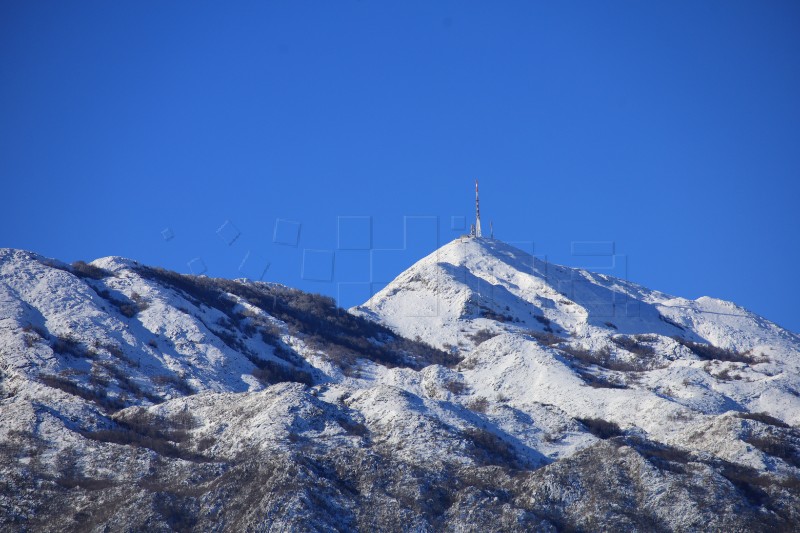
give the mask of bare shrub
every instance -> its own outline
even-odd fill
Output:
[[[190,461],[207,461],[206,457],[201,454],[184,449],[177,445],[187,438],[187,433],[181,430],[177,431],[169,427],[168,421],[144,411],[143,413],[135,413],[124,419],[117,419],[118,424],[114,428],[80,432],[85,437],[97,441],[124,445],[137,446],[147,448],[163,456],[183,459]]]
[[[141,295],[137,292],[133,291],[130,298],[132,302],[136,305],[138,312],[143,311],[149,307],[149,302]]]
[[[281,382],[297,382],[311,386],[314,382],[313,376],[308,372],[296,367],[282,364],[272,361],[262,360],[259,365],[252,373],[263,385],[269,385]]]
[[[500,334],[494,331],[484,328],[483,328],[470,335],[469,337],[474,343],[477,346],[493,338]]]
[[[31,348],[35,346],[41,339],[41,338],[34,334],[25,332],[27,333],[23,333],[23,341],[26,347],[27,348]]]
[[[182,377],[165,373],[164,375],[157,375],[152,378],[152,382],[157,385],[166,386],[170,386],[179,392],[185,395],[192,395],[196,392],[192,386]]]
[[[132,394],[137,398],[145,398],[154,403],[160,403],[163,401],[159,396],[142,390],[131,378],[129,374],[121,369],[110,361],[101,361],[99,364],[104,367],[106,371],[115,381],[119,388]]]
[[[281,332],[280,328],[276,325],[272,323],[267,322],[260,324],[258,328],[262,338],[265,343],[273,345],[279,341],[281,337]]]
[[[681,330],[685,331],[685,327],[670,319],[660,314],[659,315],[659,319],[668,324]]]
[[[764,412],[740,412],[735,415],[739,418],[752,420],[777,427],[786,428],[790,428],[791,426],[783,421]]]
[[[169,419],[173,427],[181,431],[187,431],[198,427],[198,422],[194,415],[188,410],[187,406]]]
[[[202,437],[196,441],[196,449],[200,452],[204,451],[211,447],[216,443],[216,439],[213,436],[209,435],[208,436]]]
[[[59,389],[69,394],[82,398],[95,404],[108,411],[112,411],[124,407],[124,403],[117,398],[111,397],[102,389],[94,389],[60,376],[45,374],[39,374],[39,381],[50,387]]]
[[[141,295],[136,292],[132,292],[131,297],[127,298],[122,295],[125,300],[119,299],[115,297],[107,290],[102,290],[98,292],[98,294],[116,308],[121,314],[127,318],[132,318],[149,307],[149,303]]]
[[[489,406],[489,402],[487,398],[480,396],[467,403],[467,407],[472,411],[480,413],[485,413]]]
[[[588,431],[598,438],[605,439],[623,435],[624,433],[616,423],[597,418],[577,418],[576,420],[586,427]]]
[[[601,374],[594,374],[583,368],[578,368],[577,371],[580,376],[586,384],[594,388],[624,389],[629,388],[624,383],[620,383],[609,378]]]
[[[29,323],[22,328],[23,332],[33,334],[43,339],[48,339],[48,332],[44,328],[34,324]]]
[[[632,446],[649,462],[660,469],[683,474],[686,470],[685,465],[695,460],[691,452],[670,446],[662,443],[658,443],[635,436],[628,436],[625,440],[627,444]]]
[[[546,317],[543,315],[534,315],[534,319],[545,327],[545,331],[552,331],[551,326],[551,320]]]
[[[368,428],[362,423],[345,417],[338,419],[339,425],[350,435],[354,436],[363,437],[367,436],[369,432]]]
[[[103,374],[100,365],[93,364],[90,374],[90,383],[96,387],[106,388],[109,384],[110,380],[108,376]]]
[[[523,332],[527,335],[534,338],[538,342],[543,345],[548,346],[552,346],[560,343],[565,341],[565,339],[556,335],[551,332],[541,332],[530,330]]]
[[[474,358],[471,359],[467,358],[460,363],[457,368],[459,371],[470,370],[474,369],[477,365],[477,360]]]
[[[718,372],[714,377],[721,380],[725,381],[729,381],[736,378],[730,373],[730,368],[724,368],[724,369]]]
[[[117,307],[122,315],[128,318],[133,318],[137,313],[138,308],[134,305],[129,303],[119,302],[115,300],[114,303],[118,303]]]
[[[464,394],[467,390],[467,387],[464,382],[460,381],[448,381],[444,386],[444,388],[453,394],[458,395]]]
[[[515,320],[512,316],[495,311],[487,307],[483,306],[479,306],[479,314],[481,317],[500,322],[512,322]]]
[[[762,477],[758,471],[750,467],[728,463],[724,463],[722,468],[720,474],[732,484],[746,499],[753,506],[760,507],[769,501],[769,494],[763,489],[769,486],[770,482],[768,477],[764,476]]]
[[[507,442],[497,435],[487,430],[480,428],[473,427],[464,430],[463,434],[473,445],[472,455],[481,465],[493,465],[516,469],[520,467],[518,459],[513,447]]]
[[[80,359],[90,359],[95,357],[95,353],[71,335],[67,335],[62,337],[55,336],[51,342],[51,348],[58,354],[71,356]]]
[[[647,370],[648,364],[642,361],[627,361],[614,357],[610,349],[606,346],[594,351],[580,347],[568,345],[559,345],[558,349],[570,356],[580,364],[585,366],[594,365],[610,370],[627,372]]]
[[[76,276],[87,279],[100,280],[109,277],[114,276],[114,273],[108,270],[97,267],[82,261],[76,261],[71,264],[70,271]]]
[[[735,350],[718,347],[709,344],[693,342],[676,336],[673,339],[690,350],[694,354],[699,358],[703,360],[715,360],[733,362],[747,363],[751,364],[761,362],[762,360],[752,355],[749,351],[739,352]]]
[[[636,338],[618,335],[611,338],[613,343],[627,351],[643,358],[651,357],[655,355],[655,351],[653,347],[638,341]]]
[[[788,440],[776,434],[770,433],[756,436],[752,435],[742,439],[764,453],[781,459],[792,466],[800,469],[800,453]]]
[[[598,354],[588,349],[580,347],[568,345],[564,345],[557,347],[560,351],[570,356],[574,359],[582,363],[589,365],[593,364],[598,365],[604,361],[603,354]]]
[[[104,342],[99,339],[95,339],[93,343],[93,349],[95,353],[107,352],[108,354],[121,360],[130,366],[137,367],[139,366],[139,362],[126,356],[121,346],[115,343],[109,342]]]
[[[224,329],[216,329],[208,328],[227,346],[237,352],[245,354],[250,351],[244,341],[239,336],[236,332]]]

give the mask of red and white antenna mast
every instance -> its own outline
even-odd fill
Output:
[[[475,232],[475,236],[480,238],[482,236],[481,231],[480,214],[479,207],[478,184],[478,180],[475,181],[476,205],[476,215]]]

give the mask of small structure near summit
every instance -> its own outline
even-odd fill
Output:
[[[475,189],[476,211],[476,219],[475,223],[470,225],[470,237],[474,237],[481,238],[482,236],[479,202],[479,195],[478,180],[475,180]],[[490,228],[491,238],[493,238],[493,226],[490,221]]]
[[[479,197],[478,180],[476,179],[475,183],[476,205],[476,220],[474,232],[474,236],[479,238],[482,236],[480,218],[479,201]]]

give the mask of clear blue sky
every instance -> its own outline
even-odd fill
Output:
[[[201,256],[211,276],[238,277],[243,257],[251,275],[272,263],[264,278],[335,296],[343,286],[343,304],[354,304],[362,285],[344,285],[395,275],[428,250],[455,237],[451,216],[472,216],[472,179],[481,179],[483,221],[493,219],[499,239],[535,242],[535,251],[556,262],[580,266],[589,259],[571,255],[572,241],[613,241],[628,261],[628,279],[686,298],[708,295],[731,300],[799,332],[800,120],[800,6],[796,1],[458,2],[35,2],[6,0],[0,4],[0,246],[23,248],[68,261],[118,254],[188,273],[188,261]],[[424,219],[410,219],[409,252],[380,254],[370,275],[369,250],[337,250],[339,216],[372,216],[372,242],[360,243],[362,219],[344,219],[346,247],[401,248],[404,215],[439,216],[438,236]],[[276,218],[302,223],[297,247],[274,242]],[[242,234],[230,245],[234,233],[216,233],[228,219]],[[277,240],[291,240],[292,225],[280,223]],[[336,264],[330,281],[307,280],[325,277],[331,256]]]

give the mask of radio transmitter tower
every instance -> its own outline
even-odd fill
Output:
[[[476,220],[474,232],[474,236],[479,238],[482,236],[481,229],[480,214],[479,205],[478,184],[478,180],[475,181],[476,205]]]

